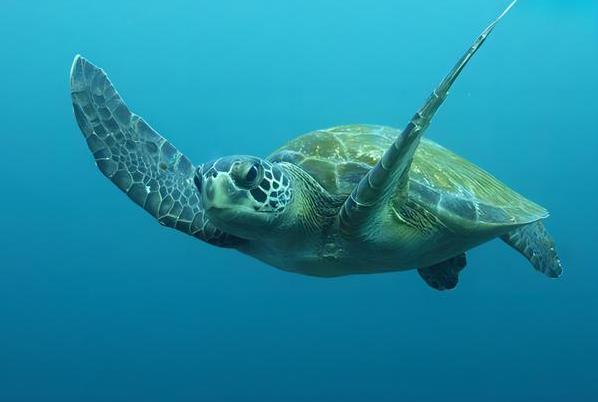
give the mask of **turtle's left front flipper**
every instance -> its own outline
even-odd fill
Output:
[[[103,71],[82,57],[76,56],[71,69],[70,82],[72,99],[75,117],[100,170],[106,176],[132,200],[142,207],[162,224],[177,229],[209,243],[221,246],[232,246],[239,240],[224,233],[212,225],[206,218],[194,182],[195,169],[190,160],[156,132],[140,117],[130,111]]]
[[[368,228],[368,223],[372,221],[371,217],[377,214],[380,206],[385,205],[389,198],[396,193],[397,186],[406,188],[409,171],[414,153],[418,146],[421,138],[428,127],[434,115],[447,96],[450,88],[466,65],[481,46],[498,23],[518,1],[514,0],[476,39],[471,46],[428,98],[424,105],[413,117],[406,127],[374,167],[363,177],[345,202],[340,212],[340,226],[343,233],[348,236],[361,236]]]

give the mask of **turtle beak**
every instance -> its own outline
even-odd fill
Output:
[[[206,210],[213,209],[218,209],[220,210],[229,209],[235,206],[235,195],[236,193],[234,185],[228,174],[219,172],[215,175],[211,174],[207,174],[203,176],[201,193],[203,205]]]

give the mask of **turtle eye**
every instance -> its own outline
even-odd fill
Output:
[[[261,164],[257,163],[253,163],[241,171],[237,176],[235,180],[235,184],[242,188],[247,189],[251,189],[257,186],[260,180],[263,173]]]
[[[257,167],[254,163],[247,172],[245,176],[245,180],[248,182],[255,182],[259,172]]]

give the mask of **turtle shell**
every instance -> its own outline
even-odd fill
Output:
[[[409,176],[408,197],[440,218],[445,217],[463,224],[467,222],[482,224],[514,225],[530,222],[547,217],[548,213],[544,208],[528,200],[477,166],[430,140],[422,139],[415,153]],[[369,125],[350,125],[315,131],[294,139],[274,152],[268,159],[277,162],[290,162],[304,169],[330,193],[340,195],[348,195],[359,181],[378,161],[401,131],[390,127]]]

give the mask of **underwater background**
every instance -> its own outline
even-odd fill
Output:
[[[221,155],[240,153],[264,156],[294,136],[319,128],[352,123],[374,123],[402,127],[480,31],[507,6],[507,1],[452,0],[306,1],[31,1],[1,0],[0,11],[1,212],[0,251],[0,401],[472,401],[590,401],[598,394],[598,203],[598,3],[594,0],[522,0],[506,17],[462,75],[426,135],[476,163],[553,213],[546,224],[556,240],[566,271],[560,280],[551,280],[534,271],[525,259],[498,240],[469,251],[469,263],[456,290],[441,293],[427,287],[415,272],[322,279],[284,273],[234,251],[215,248],[173,230],[162,228],[99,173],[76,125],[70,103],[67,73],[77,52],[104,68],[130,107],[198,164]]]

